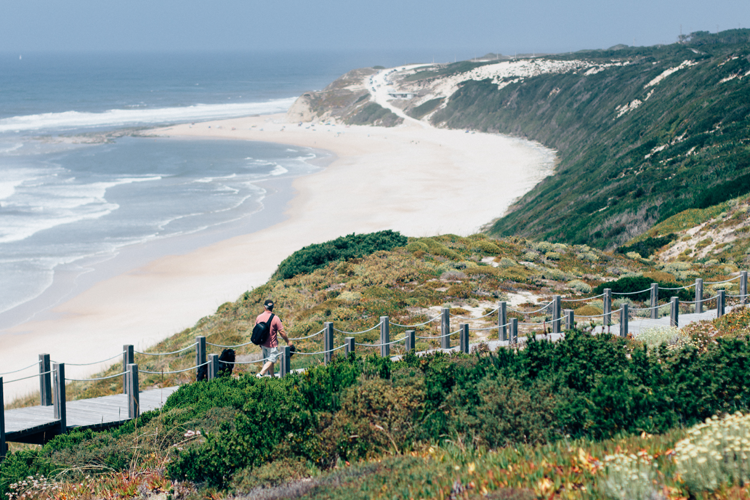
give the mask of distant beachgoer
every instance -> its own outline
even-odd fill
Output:
[[[269,372],[272,377],[274,374],[274,365],[279,356],[278,343],[277,335],[280,335],[291,348],[293,344],[288,337],[281,321],[275,314],[271,322],[269,335],[265,342],[261,345],[263,359],[267,360],[261,370],[256,376],[261,378]],[[272,313],[274,305],[273,300],[267,299],[264,303],[265,311],[256,317],[255,325],[261,322],[266,322],[270,317]]]

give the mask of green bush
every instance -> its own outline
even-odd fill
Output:
[[[688,301],[693,299],[691,290],[682,289],[680,290],[667,290],[667,288],[679,288],[681,285],[669,282],[655,281],[649,278],[642,276],[627,276],[612,282],[603,283],[594,288],[593,293],[600,294],[607,288],[611,289],[613,293],[628,293],[627,298],[636,301],[646,301],[650,299],[650,292],[651,284],[655,282],[659,284],[659,290],[658,297],[660,301],[668,300],[673,296],[678,296],[681,300]],[[640,291],[641,293],[632,294],[631,293]]]
[[[374,233],[347,235],[325,243],[309,245],[295,252],[281,262],[273,277],[275,279],[288,279],[303,273],[309,273],[317,269],[324,267],[331,262],[341,261],[363,257],[382,250],[388,251],[407,244],[408,239],[397,232],[387,230]]]
[[[648,237],[632,245],[622,246],[617,249],[617,253],[626,254],[633,252],[638,254],[643,258],[647,258],[666,245],[677,239],[677,235],[672,233],[662,237]]]

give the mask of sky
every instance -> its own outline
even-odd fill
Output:
[[[57,51],[167,51],[328,50],[332,49],[375,50],[430,49],[443,55],[452,52],[463,58],[482,55],[486,53],[552,53],[604,48],[618,44],[645,45],[674,43],[680,33],[750,27],[750,0],[744,0],[433,0],[261,0],[0,0],[0,52]]]

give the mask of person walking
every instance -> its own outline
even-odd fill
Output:
[[[274,365],[279,357],[278,342],[278,334],[286,341],[288,346],[292,347],[293,344],[288,337],[285,331],[282,322],[275,314],[271,322],[268,338],[261,345],[263,359],[267,360],[260,371],[256,376],[259,378],[264,376],[270,372],[270,376],[274,376]],[[274,304],[272,300],[268,299],[264,301],[264,312],[257,316],[255,324],[268,321],[272,314]]]

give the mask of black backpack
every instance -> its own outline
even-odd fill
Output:
[[[274,317],[273,312],[266,322],[260,322],[254,326],[253,331],[251,337],[251,342],[256,345],[260,345],[264,343],[268,338],[270,334],[271,324]]]

